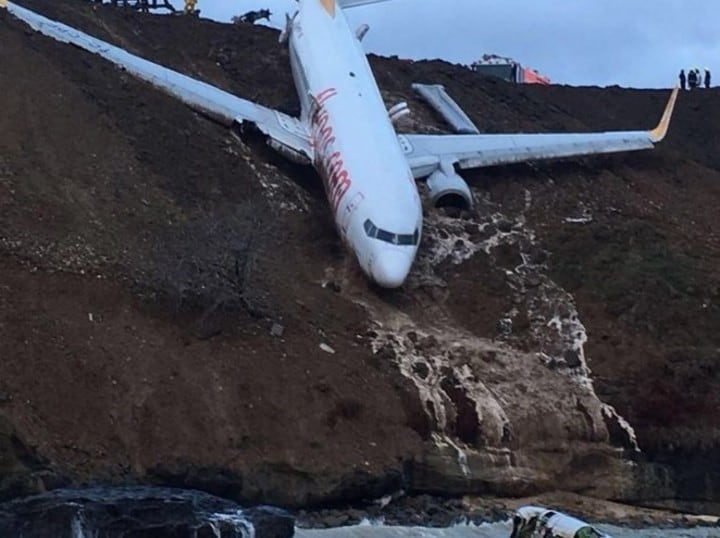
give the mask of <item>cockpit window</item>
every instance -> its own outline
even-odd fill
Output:
[[[368,218],[364,223],[364,227],[365,231],[368,236],[391,244],[409,246],[417,245],[419,241],[419,229],[416,229],[413,234],[395,234],[379,228]]]

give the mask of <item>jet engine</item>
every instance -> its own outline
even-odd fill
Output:
[[[463,178],[457,174],[452,166],[443,166],[432,173],[428,178],[426,182],[432,203],[436,207],[455,207],[461,209],[470,209],[473,205],[473,198],[469,187]]]

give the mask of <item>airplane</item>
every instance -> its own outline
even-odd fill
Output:
[[[513,527],[510,538],[543,538],[549,536],[556,538],[612,538],[612,537],[581,520],[557,511],[537,506],[528,505],[518,508],[513,518]]]
[[[397,134],[393,121],[394,108],[387,110],[361,43],[368,27],[363,25],[353,32],[344,10],[385,0],[299,0],[298,8],[288,20],[278,40],[289,47],[290,65],[300,104],[300,117],[293,117],[231,94],[213,86],[141,58],[77,30],[5,0],[0,0],[0,6],[43,34],[98,55],[230,127],[253,128],[264,135],[268,144],[291,161],[314,166],[322,180],[337,229],[369,279],[384,288],[402,287],[409,273],[421,242],[423,213],[416,180],[425,180],[432,200],[438,205],[447,197],[457,197],[469,208],[473,201],[470,189],[457,170],[470,168],[583,155],[650,149],[665,137],[679,89],[673,89],[658,126],[651,130],[598,132],[592,133],[496,134]]]

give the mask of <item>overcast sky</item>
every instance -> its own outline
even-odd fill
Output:
[[[439,58],[467,65],[487,52],[508,56],[549,76],[555,82],[576,85],[615,85],[638,87],[669,87],[675,84],[680,67],[708,67],[720,77],[720,0],[392,0],[387,2],[352,9],[347,12],[352,25],[368,22],[371,29],[364,42],[368,52],[414,59]],[[296,9],[296,0],[197,0],[203,16],[223,21],[252,9],[270,8],[273,14],[271,25],[279,28],[284,22],[284,13]]]

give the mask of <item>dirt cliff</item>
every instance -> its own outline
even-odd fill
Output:
[[[154,483],[190,486],[238,499],[295,506],[344,502],[402,489],[451,495],[466,493],[524,495],[558,489],[635,502],[720,502],[720,397],[720,230],[716,219],[720,193],[720,158],[717,152],[717,89],[682,94],[667,141],[651,152],[482,170],[465,174],[479,202],[474,212],[453,216],[428,207],[421,255],[406,286],[390,293],[369,286],[335,233],[320,183],[312,170],[289,165],[256,140],[237,141],[227,130],[96,57],[37,35],[6,13],[0,11],[0,412],[7,424],[0,432],[0,473],[20,477],[0,492],[7,497],[69,483]],[[145,15],[76,0],[23,0],[22,4],[142,55],[269,106],[293,109],[296,100],[286,54],[273,30],[249,25],[233,26],[187,17]],[[443,83],[484,132],[647,128],[657,122],[669,92],[620,89],[512,86],[439,61],[415,62],[373,57],[371,62],[388,103],[406,98],[415,113],[405,127],[436,131],[445,127],[410,91],[411,82]]]

